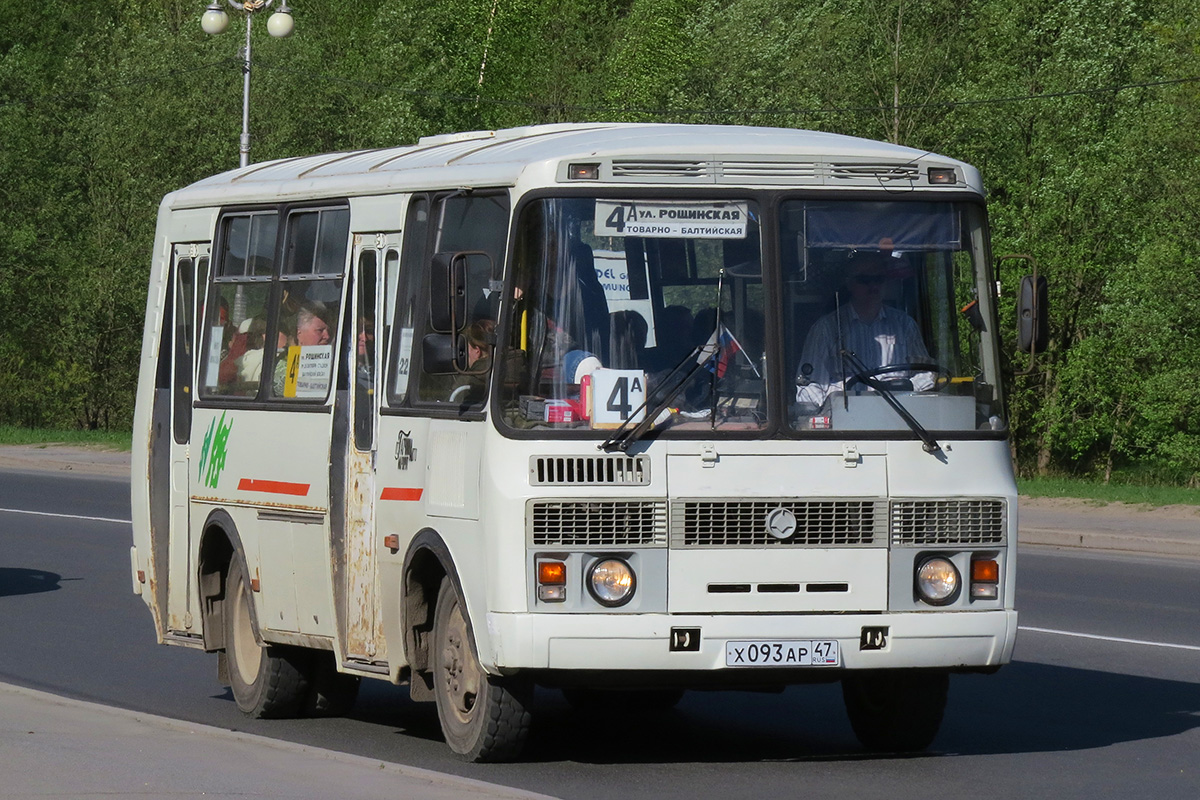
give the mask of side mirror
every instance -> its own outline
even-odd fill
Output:
[[[432,333],[424,336],[422,340],[422,369],[426,374],[454,374],[460,371],[466,363],[466,336],[452,334]]]
[[[1021,351],[1033,354],[1044,352],[1048,343],[1048,286],[1045,278],[1035,274],[1022,276],[1018,301],[1018,347]]]
[[[466,263],[467,251],[456,253],[438,253],[433,256],[430,274],[430,325],[432,329],[441,333],[455,333],[466,321]]]

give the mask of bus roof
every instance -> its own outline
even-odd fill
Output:
[[[895,189],[928,186],[927,167],[954,168],[958,179],[952,188],[983,192],[978,171],[962,162],[911,148],[837,134],[791,129],[708,125],[603,123],[572,123],[422,137],[416,145],[289,158],[259,163],[206,178],[167,196],[163,203],[173,209],[325,196],[349,196],[463,186],[511,186],[534,165],[549,167],[548,180],[565,180],[566,164],[576,161],[600,164],[600,183],[693,185],[812,186]]]

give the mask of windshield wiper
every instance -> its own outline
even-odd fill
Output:
[[[899,401],[889,387],[877,378],[869,375],[870,370],[866,366],[853,352],[843,348],[840,353],[843,357],[849,359],[856,370],[858,379],[877,391],[922,441],[925,452],[932,454],[940,453],[942,449],[938,443],[932,436]]]
[[[680,380],[672,386],[635,427],[629,429],[630,420],[649,405],[651,396],[602,443],[599,448],[609,453],[615,449],[625,452],[653,426],[658,418],[698,370],[721,352],[721,302],[725,270],[719,269],[716,289],[714,333],[706,342],[696,347],[674,367],[663,381],[663,385],[668,385],[672,379],[694,359],[693,363]],[[712,391],[713,399],[711,413],[712,424],[715,428],[717,400],[716,370],[714,370]]]
[[[598,447],[607,452],[618,450],[625,452],[651,428],[660,415],[689,382],[691,378],[713,358],[720,351],[718,337],[712,337],[704,344],[696,347],[676,365],[664,379],[661,385],[670,387],[650,410],[646,411],[652,399],[652,394]],[[631,420],[640,412],[646,412],[640,422],[630,429]],[[671,382],[680,374],[681,370],[685,370],[680,378],[671,386]]]

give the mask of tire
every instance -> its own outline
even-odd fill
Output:
[[[303,712],[306,716],[321,717],[331,717],[344,716],[350,712],[356,702],[361,682],[360,677],[338,672],[336,666],[336,660],[332,653],[317,653],[312,660],[309,675],[310,686],[304,703]]]
[[[524,680],[491,676],[484,671],[475,653],[462,601],[449,579],[443,579],[436,603],[431,657],[435,698],[442,731],[451,750],[467,761],[476,762],[513,760],[518,756],[527,739],[531,722],[532,684]]]
[[[946,672],[913,670],[885,670],[848,674],[842,680],[843,697],[850,721],[857,738],[867,750],[875,752],[917,752],[927,748],[938,733],[946,704],[949,678]]]
[[[270,645],[261,646],[257,643],[251,611],[252,597],[241,563],[235,558],[227,574],[224,616],[226,661],[230,688],[239,709],[252,718],[284,718],[297,716],[308,691],[307,668],[311,660],[303,650]]]
[[[596,689],[588,687],[568,687],[562,689],[562,694],[573,710],[580,712],[589,712],[616,711],[633,714],[647,714],[664,713],[674,708],[680,702],[685,692],[681,689]]]

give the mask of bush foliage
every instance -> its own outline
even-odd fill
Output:
[[[254,24],[252,159],[395,145],[432,133],[554,122],[603,120],[713,122],[801,127],[884,139],[961,158],[979,166],[990,191],[994,252],[1032,254],[1051,283],[1052,329],[1050,349],[1026,376],[1027,357],[1014,357],[1009,395],[1017,462],[1023,473],[1107,476],[1125,469],[1150,469],[1193,485],[1200,483],[1200,384],[1191,351],[1200,341],[1200,139],[1199,19],[1183,0],[441,0],[296,1],[296,35],[280,42],[267,37],[261,12]],[[81,0],[44,0],[0,21],[0,309],[0,424],[120,430],[129,426],[153,229],[159,199],[173,189],[236,165],[241,102],[240,18],[224,36],[208,37],[198,27],[203,0],[111,0],[102,16]],[[1003,273],[1007,352],[1013,352],[1012,307],[1019,269],[1008,266]]]

